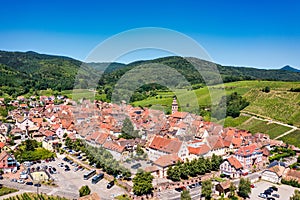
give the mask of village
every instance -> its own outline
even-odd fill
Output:
[[[121,174],[105,174],[105,178],[109,181],[118,176],[116,187],[123,186],[120,190],[119,195],[126,194],[132,198],[141,199],[132,192],[132,178],[141,169],[153,176],[153,186],[154,192],[151,197],[162,199],[172,199],[181,194],[176,191],[189,189],[197,198],[202,195],[197,193],[202,182],[209,179],[213,180],[212,197],[217,198],[222,195],[229,196],[231,183],[238,184],[240,178],[249,178],[253,191],[262,180],[277,186],[280,192],[281,183],[289,184],[296,181],[300,186],[300,173],[298,169],[300,149],[294,146],[286,144],[279,140],[270,139],[268,135],[259,133],[254,134],[247,131],[234,128],[226,128],[216,123],[204,121],[202,117],[194,114],[179,111],[177,101],[175,97],[172,104],[172,113],[166,116],[163,111],[139,107],[134,107],[123,102],[119,105],[105,102],[84,100],[76,102],[63,96],[44,96],[27,98],[20,96],[5,105],[4,98],[0,98],[0,105],[14,107],[0,126],[0,168],[3,174],[4,180],[10,180],[25,169],[25,164],[34,165],[30,160],[19,159],[14,154],[26,140],[34,140],[41,144],[41,148],[54,153],[54,159],[67,161],[74,166],[74,173],[82,167],[87,170],[98,169],[97,173],[102,172],[101,168],[88,162],[88,158],[72,149],[66,144],[67,139],[75,144],[77,140],[84,141],[86,145],[96,148],[102,148],[109,152],[119,164],[130,170],[131,176],[128,180],[120,178]],[[208,173],[174,181],[169,172],[181,163],[187,163],[199,159],[215,159],[216,156],[221,159],[217,168]],[[124,126],[126,119],[135,134],[124,137]],[[266,192],[262,190],[251,199],[267,198]],[[108,199],[112,196],[104,197],[102,191],[93,190],[103,199]],[[280,199],[279,194],[272,196]],[[79,180],[78,187],[82,186]],[[292,195],[293,190],[287,195]],[[147,194],[144,198],[150,198]],[[17,185],[18,180],[13,184]],[[67,172],[64,176],[68,176]]]

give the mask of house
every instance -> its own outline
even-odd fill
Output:
[[[283,178],[286,180],[296,180],[299,184],[300,182],[300,171],[299,171],[292,169],[287,169],[287,173],[285,174]]]
[[[124,152],[125,148],[125,147],[120,145],[118,142],[114,141],[106,141],[103,146],[106,149],[111,153],[116,160],[121,160],[122,158],[122,153]]]
[[[177,140],[179,139],[173,138],[166,138],[159,136],[154,136],[148,148],[147,149],[148,157],[151,161],[155,161],[160,157],[164,155],[173,154],[177,154],[177,156],[183,160],[187,160],[185,159],[188,158],[188,154],[189,154],[187,146],[184,142]]]
[[[220,170],[221,174],[224,174],[232,178],[239,178],[242,173],[243,166],[242,165],[234,156],[231,156],[231,157],[224,159],[220,166]]]
[[[188,144],[188,148],[187,146],[189,153],[189,160],[191,160],[201,157],[201,156],[206,157],[207,157],[209,152],[210,152],[210,147],[206,144],[202,142],[193,142],[192,144]]]
[[[6,123],[2,123],[0,126],[0,133],[4,134],[4,135],[8,134],[8,133],[11,128],[10,124]]]
[[[153,165],[157,167],[159,172],[158,175],[159,178],[163,178],[167,177],[167,171],[169,167],[175,165],[178,161],[182,161],[177,155],[177,154],[173,153],[175,154],[164,155],[160,157],[155,161],[154,161]]]
[[[160,175],[160,171],[158,167],[154,165],[153,166],[149,166],[145,167],[144,171],[146,172],[150,172],[153,177],[158,178]]]
[[[262,164],[262,160],[263,152],[258,146],[256,143],[254,143],[247,146],[243,146],[238,149],[235,153],[235,157],[242,165],[244,169],[252,169],[253,166]]]
[[[225,195],[230,191],[230,184],[231,184],[230,180],[228,180],[226,181],[218,183],[215,187],[217,192],[218,190],[220,197],[222,193]]]
[[[6,143],[6,137],[2,134],[0,132],[0,142],[5,143]]]
[[[220,135],[213,135],[209,136],[205,138],[204,139],[204,143],[205,141],[210,148],[211,149],[209,157],[210,156],[212,156],[214,154],[220,156],[222,156],[226,154],[226,150],[223,139],[222,138]]]
[[[53,152],[59,145],[59,139],[56,137],[52,136],[48,136],[44,138],[42,142],[42,147],[48,150]]]
[[[16,166],[17,168],[17,162],[13,156],[13,155],[10,154],[6,151],[2,151],[0,154],[0,169],[1,169],[5,172],[11,172]]]
[[[283,176],[286,171],[286,168],[283,166],[279,165],[275,165],[275,166],[269,168],[263,171],[261,175],[262,180],[264,180],[274,183],[280,183]]]

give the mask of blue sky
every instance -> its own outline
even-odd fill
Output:
[[[90,0],[84,1],[67,1],[50,0],[40,1],[28,0],[24,1],[10,0],[2,0],[0,8],[0,49],[14,51],[26,51],[31,50],[43,53],[64,55],[83,60],[94,47],[107,38],[126,30],[143,27],[161,27],[175,30],[187,35],[194,39],[205,48],[214,61],[221,64],[239,66],[248,66],[262,68],[279,68],[287,64],[300,69],[300,1],[295,0],[279,1],[243,1],[239,0],[223,1],[196,1],[161,0],[137,1],[133,0],[123,1],[94,1]],[[159,56],[165,56],[165,54],[147,52],[128,56],[119,61],[127,62],[138,59],[147,59]]]

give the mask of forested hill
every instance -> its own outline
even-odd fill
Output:
[[[45,89],[50,88],[58,91],[72,89],[76,80],[79,85],[87,85],[86,81],[87,77],[96,78],[100,78],[100,73],[90,66],[82,65],[82,62],[68,57],[39,54],[31,51],[27,52],[14,52],[0,51],[0,91],[2,97],[5,93],[14,96],[18,95]],[[76,79],[77,71],[78,73],[77,79]]]
[[[240,67],[224,66],[195,58],[185,58],[174,56],[169,57],[165,57],[151,60],[143,61],[138,61],[128,64],[126,67],[120,68],[109,73],[105,73],[102,77],[99,82],[100,86],[113,86],[120,77],[130,70],[137,66],[147,64],[156,63],[168,66],[175,69],[183,75],[192,84],[199,84],[204,83],[203,79],[201,75],[195,68],[195,67],[199,69],[205,76],[210,77],[208,76],[214,77],[216,71],[212,70],[216,66],[221,75],[223,82],[229,82],[245,80],[263,80],[286,81],[300,81],[300,73],[290,71],[280,70],[271,70],[252,68],[244,67]],[[204,82],[207,84],[216,84],[215,80],[213,79],[208,82]]]
[[[45,89],[50,88],[57,91],[63,90],[72,89],[76,80],[76,85],[82,87],[86,87],[90,78],[98,80],[106,66],[109,65],[104,74],[100,79],[99,83],[102,88],[113,86],[120,77],[128,71],[136,66],[143,64],[156,63],[163,64],[173,68],[185,76],[188,81],[193,84],[203,83],[202,77],[194,68],[192,64],[182,57],[167,57],[151,60],[134,62],[126,65],[121,63],[94,63],[82,64],[82,62],[68,57],[41,54],[33,52],[16,52],[0,51],[0,96],[6,94],[14,96]],[[226,82],[255,79],[268,80],[300,81],[300,73],[282,70],[265,70],[252,68],[238,67],[230,67],[218,65],[217,66],[225,83]],[[209,74],[216,73],[211,70],[211,66],[216,64],[194,58],[186,58],[200,68],[202,72]],[[213,80],[209,85],[214,83]]]

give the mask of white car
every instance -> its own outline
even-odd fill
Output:
[[[21,184],[24,184],[24,180],[22,179],[18,179],[17,182]]]
[[[263,198],[265,198],[263,199],[267,198],[267,195],[263,193],[261,193],[257,196]]]

